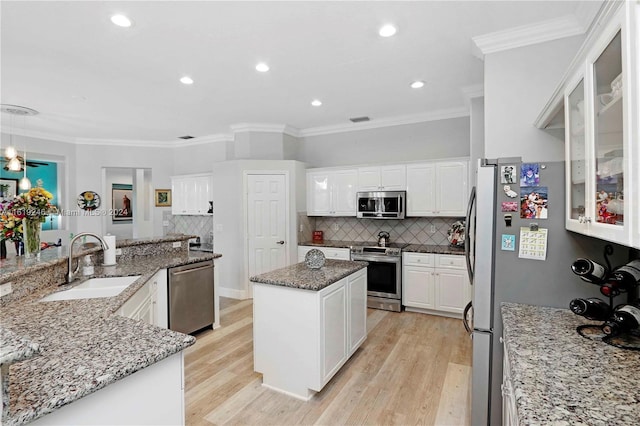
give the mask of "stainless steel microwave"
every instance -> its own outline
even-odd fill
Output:
[[[404,219],[405,215],[405,205],[406,191],[380,191],[376,192],[357,192],[357,218],[384,219]]]

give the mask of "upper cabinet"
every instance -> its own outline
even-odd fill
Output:
[[[566,185],[566,228],[572,231],[629,246],[640,247],[640,150],[639,131],[640,111],[638,107],[639,98],[638,37],[638,2],[626,2],[599,27],[599,31],[589,39],[573,77],[567,80],[563,90],[565,127]]]
[[[406,209],[407,216],[442,216],[449,217],[464,216],[466,212],[468,192],[468,161],[447,161],[439,162],[412,164],[406,166],[406,180],[407,186]]]
[[[356,216],[356,197],[358,178],[358,173],[356,169],[346,169],[342,170],[307,170],[307,215],[312,216]]]
[[[175,176],[171,177],[172,187],[172,214],[177,215],[205,215],[210,213],[212,198],[212,174],[199,174],[197,175],[189,175]]]
[[[388,166],[365,167],[358,168],[358,191],[366,192],[369,191],[404,191],[407,189],[406,174],[406,165],[386,165]]]

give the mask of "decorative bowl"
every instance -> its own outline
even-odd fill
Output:
[[[305,263],[308,268],[313,269],[320,269],[325,263],[325,257],[324,253],[320,250],[316,249],[311,249],[306,253],[305,258]]]

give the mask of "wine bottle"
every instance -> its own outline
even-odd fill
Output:
[[[626,289],[634,288],[640,284],[640,260],[636,259],[622,266],[615,269],[612,274],[611,281],[615,281],[619,287]]]
[[[640,307],[632,305],[624,304],[616,307],[612,315],[602,326],[602,331],[608,335],[617,335],[640,327]]]
[[[598,298],[590,298],[586,299],[582,298],[571,299],[570,306],[571,311],[578,315],[580,315],[590,320],[601,321],[608,319],[611,315],[611,308],[608,303]]]
[[[604,281],[607,275],[607,271],[605,267],[589,259],[583,258],[577,258],[571,266],[572,271],[582,279],[585,281],[598,284]]]

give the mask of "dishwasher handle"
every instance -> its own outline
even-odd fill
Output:
[[[174,276],[181,275],[186,273],[190,273],[196,271],[208,269],[212,268],[212,266],[211,265],[207,265],[201,267],[183,270],[181,271],[170,271],[171,275],[176,275]]]

